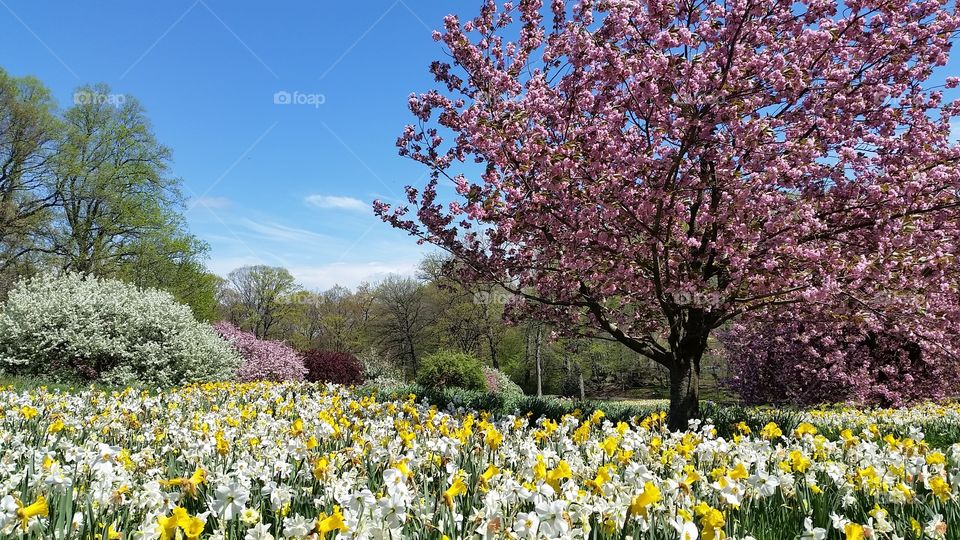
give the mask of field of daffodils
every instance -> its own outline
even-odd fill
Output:
[[[201,385],[161,393],[0,389],[0,538],[162,539],[457,539],[466,538],[701,539],[960,539],[960,444],[927,444],[921,425],[931,418],[958,418],[956,407],[931,407],[874,413],[842,410],[810,412],[797,425],[727,425],[725,439],[708,420],[678,434],[665,430],[662,413],[615,423],[599,412],[569,415],[555,420],[432,407],[415,398],[382,401],[338,387],[264,383]]]

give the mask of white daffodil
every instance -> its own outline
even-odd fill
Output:
[[[270,532],[271,524],[259,523],[247,530],[243,540],[275,540],[273,535]]]
[[[820,527],[814,527],[812,519],[809,517],[804,518],[804,532],[802,536],[802,540],[824,540],[827,534],[827,530]]]
[[[238,482],[235,481],[228,484],[222,484],[216,488],[214,498],[211,504],[211,509],[221,518],[228,521],[239,515],[245,507],[250,495],[248,490]]]

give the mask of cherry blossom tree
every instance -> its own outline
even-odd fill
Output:
[[[416,120],[397,141],[402,154],[426,165],[433,173],[424,189],[406,188],[410,206],[374,205],[384,220],[454,254],[465,279],[496,282],[517,294],[511,310],[551,321],[564,331],[613,339],[662,365],[671,374],[669,426],[679,429],[698,414],[700,361],[712,332],[734,319],[793,304],[810,305],[866,327],[892,328],[927,347],[946,342],[945,312],[954,304],[960,182],[960,149],[950,141],[950,124],[960,106],[943,98],[943,88],[957,86],[957,78],[937,79],[960,25],[954,6],[939,0],[732,0],[560,1],[522,0],[516,5],[487,0],[476,18],[464,21],[451,14],[434,37],[445,45],[450,57],[431,66],[440,88],[409,98]],[[449,200],[437,193],[439,181],[451,181],[457,194]],[[482,172],[469,178],[476,163]]]

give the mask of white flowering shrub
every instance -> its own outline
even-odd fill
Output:
[[[193,382],[231,379],[242,360],[233,347],[209,326],[196,320],[189,307],[179,304],[166,292],[150,289],[142,290],[121,281],[66,274],[61,276],[43,275],[20,282],[10,294],[0,316],[0,370],[14,375],[45,375],[60,380],[97,380],[109,384],[125,385],[134,383],[165,386]]]

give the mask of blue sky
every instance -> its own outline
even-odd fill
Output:
[[[118,94],[131,94],[144,104],[159,140],[174,151],[173,173],[184,180],[184,195],[191,199],[187,216],[191,231],[212,246],[209,268],[221,276],[237,266],[259,263],[286,266],[308,288],[328,288],[336,283],[351,286],[392,273],[411,273],[427,248],[372,216],[372,199],[397,200],[406,184],[423,185],[425,168],[397,155],[395,140],[411,117],[406,107],[407,95],[433,87],[428,65],[445,54],[430,35],[447,13],[476,14],[479,1],[363,0],[359,2],[206,0],[106,1],[0,0],[0,65],[13,75],[35,75],[48,84],[63,107],[72,103],[74,88],[85,83],[106,82]],[[291,104],[275,104],[276,92],[289,92]]]
[[[338,283],[350,287],[394,273],[411,274],[427,249],[374,217],[369,205],[374,198],[397,201],[405,184],[423,185],[426,170],[396,153],[395,140],[412,117],[406,107],[407,95],[434,87],[428,64],[446,55],[430,34],[448,12],[475,16],[481,0],[363,0],[358,2],[217,0],[100,0],[96,1],[0,0],[0,64],[14,75],[36,75],[51,88],[62,105],[68,105],[78,84],[107,82],[116,93],[133,95],[145,105],[159,140],[174,151],[174,174],[183,179],[190,206],[187,216],[191,231],[212,245],[209,269],[222,275],[243,264],[285,265],[308,288],[326,288]],[[957,54],[942,73],[960,73]],[[275,104],[276,96],[298,103]]]

